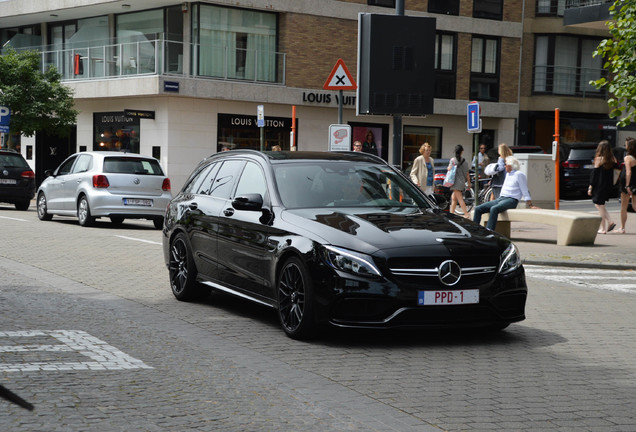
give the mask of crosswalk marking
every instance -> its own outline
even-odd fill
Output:
[[[525,270],[528,277],[546,280],[578,286],[581,286],[603,290],[636,294],[636,272],[629,270],[599,269],[589,269],[562,267],[551,267],[536,265],[524,265]]]

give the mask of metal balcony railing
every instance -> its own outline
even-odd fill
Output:
[[[606,92],[605,88],[598,90],[588,82],[604,77],[608,77],[608,72],[604,69],[560,66],[534,66],[533,83],[533,94],[545,94],[565,96],[601,98],[606,97]]]
[[[600,5],[608,3],[614,3],[614,0],[566,0],[566,9],[573,8],[592,6]]]
[[[55,66],[61,74],[64,81],[104,79],[148,75],[168,75],[248,81],[275,84],[285,84],[285,72],[286,58],[284,53],[224,47],[194,45],[166,40],[156,39],[67,49],[45,50],[40,48],[42,71],[46,70],[49,66]],[[184,66],[184,50],[190,50],[192,63],[189,73]]]

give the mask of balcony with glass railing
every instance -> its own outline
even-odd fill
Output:
[[[533,85],[533,95],[544,94],[559,96],[570,96],[584,98],[602,98],[606,97],[606,88],[598,89],[589,82],[608,76],[607,70],[594,68],[573,67],[561,66],[534,66]]]
[[[148,39],[108,44],[84,44],[88,46],[59,49],[48,47],[31,48],[40,52],[43,71],[53,65],[61,74],[63,81],[106,79],[151,75],[164,75],[246,81],[271,84],[285,85],[285,67],[286,57],[284,53],[234,48],[223,46],[205,46],[160,39],[149,40]],[[184,68],[184,53],[188,53],[192,59],[190,68]]]

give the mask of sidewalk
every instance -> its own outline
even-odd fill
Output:
[[[576,246],[557,246],[556,241],[556,226],[530,223],[512,223],[511,228],[511,238],[520,251],[522,260],[524,264],[601,268],[630,269],[636,270],[636,214],[628,213],[625,234],[597,234],[594,245]],[[620,227],[620,213],[610,211],[611,219]],[[597,210],[592,210],[588,213],[598,214]]]

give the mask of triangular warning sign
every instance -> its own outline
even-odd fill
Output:
[[[349,72],[343,60],[342,59],[338,59],[331,73],[323,86],[323,89],[328,90],[356,90],[357,86],[353,78]]]

